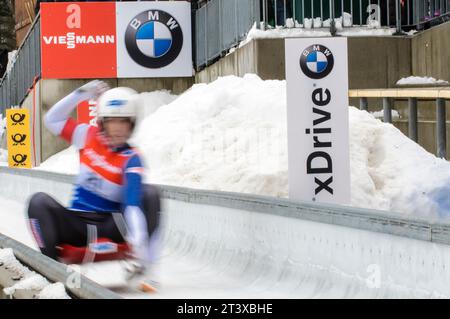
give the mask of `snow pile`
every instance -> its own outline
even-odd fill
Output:
[[[331,34],[328,28],[311,29],[313,24],[315,28],[319,28],[319,20],[305,19],[305,28],[283,28],[279,27],[265,30],[265,31],[258,29],[255,23],[249,31],[246,38],[238,45],[241,47],[255,39],[268,39],[285,38],[308,37],[329,37]],[[339,23],[339,20],[336,20],[336,26],[339,35],[350,37],[355,36],[391,36],[396,30],[392,28],[376,28],[358,27],[342,28],[342,24]],[[329,26],[329,21],[326,21],[327,25]]]
[[[48,285],[42,289],[38,295],[38,299],[71,299],[66,292],[65,288],[63,284],[58,282],[59,283],[55,283]]]
[[[17,56],[18,50],[14,50],[10,52],[8,52],[8,60],[6,72],[8,74],[10,73],[15,63]]]
[[[233,76],[223,77],[209,84],[197,84],[168,105],[162,106],[143,120],[132,141],[142,150],[148,166],[147,181],[154,183],[175,185],[187,187],[287,197],[288,192],[287,167],[286,87],[285,81],[264,81],[253,74],[241,78]],[[437,158],[409,139],[391,124],[381,122],[369,113],[350,107],[350,142],[352,206],[395,211],[418,216],[434,216],[447,214],[450,210],[450,162]],[[62,170],[72,173],[77,172],[78,162],[70,159],[71,167],[67,165],[69,157],[76,157],[75,150],[69,149],[51,159]]]
[[[450,163],[436,157],[408,138],[392,125],[378,120],[368,113],[351,107],[350,112],[350,155],[352,171],[351,178],[352,204],[356,206],[401,212],[405,214],[434,218],[439,214],[442,217],[450,213],[449,199],[445,198],[444,194],[449,194],[450,178]]]
[[[301,25],[296,19],[295,22],[293,18],[287,18],[286,21],[286,27],[289,28],[301,27]],[[263,22],[261,22],[261,25],[263,25]]]
[[[325,37],[331,35],[328,29],[312,29],[312,23],[313,23],[311,19],[305,19],[305,28],[285,28],[279,27],[272,29],[268,29],[264,31],[257,28],[255,23],[249,31],[246,37],[238,46],[241,47],[255,39],[274,39],[279,38],[302,37]]]
[[[133,140],[146,156],[150,169],[149,178],[154,182],[217,190],[226,189],[238,192],[252,192],[269,195],[284,196],[287,178],[285,89],[284,82],[276,81],[263,81],[255,75],[248,75],[243,78],[231,76],[222,78],[210,84],[196,84],[172,103],[158,109],[154,114],[143,121]]]
[[[346,12],[344,12],[344,16],[342,17],[335,18],[335,25],[337,29],[338,30],[342,30],[344,26],[345,27],[352,27],[353,25],[353,19],[351,14]],[[323,21],[323,27],[330,27],[331,23],[331,19],[327,19]],[[366,26],[369,27],[371,26]]]
[[[431,85],[435,84],[440,85],[447,85],[450,83],[447,81],[439,79],[440,80],[438,80],[432,77],[425,77],[411,76],[409,77],[403,78],[397,81],[396,85]]]
[[[145,92],[140,94],[140,99],[142,106],[140,109],[141,111],[138,118],[144,118],[149,115],[153,113],[160,107],[168,104],[175,100],[178,96],[172,94],[167,90],[160,90],[162,91]]]
[[[74,146],[70,146],[70,147],[52,156],[46,160],[38,167],[32,168],[36,170],[41,170],[54,172],[61,173],[67,173],[72,174],[79,171],[79,155],[78,151]]]
[[[379,119],[383,119],[384,117],[384,110],[378,110],[380,111],[370,112],[375,118]],[[400,119],[400,115],[398,111],[396,110],[391,110],[391,115],[393,120],[396,119]]]
[[[41,291],[38,295],[39,299],[55,298],[62,299],[66,299],[70,298],[67,294],[64,287],[61,283],[57,284],[50,284],[46,278],[22,265],[15,257],[12,249],[8,248],[0,249],[0,263],[2,263],[2,267],[7,268],[9,273],[12,273],[15,277],[19,277],[22,279],[12,286],[4,288],[3,290],[6,295],[11,296],[15,293],[16,290],[30,290]]]
[[[22,276],[30,272],[30,270],[19,263],[17,259],[15,257],[12,249],[8,248],[3,248],[5,249],[0,249],[0,263],[4,264],[3,265],[1,265],[19,276]]]
[[[22,290],[26,289],[31,290],[40,291],[50,284],[49,283],[43,276],[31,271],[23,276],[25,277],[17,283],[10,287],[6,288],[4,288],[4,293],[7,295],[12,295],[14,294],[16,290]]]
[[[304,24],[300,24],[298,21],[294,21],[292,18],[286,19],[286,27],[278,26],[274,28],[270,25],[266,25],[266,30],[258,29],[255,22],[247,34],[246,38],[238,45],[241,47],[246,44],[255,39],[265,39],[305,37],[327,37],[331,36],[329,29],[331,23],[331,19],[322,20],[320,17],[312,19],[308,18],[304,18]],[[341,17],[335,18],[335,25],[339,35],[350,37],[355,36],[390,36],[396,32],[395,28],[380,27],[379,22],[375,20],[366,26],[353,26],[351,14],[347,13],[344,13],[344,18]],[[262,21],[260,25],[264,24]]]

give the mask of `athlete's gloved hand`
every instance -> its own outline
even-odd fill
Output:
[[[99,80],[94,80],[87,83],[76,90],[77,93],[82,95],[84,99],[96,99],[102,94],[108,90],[110,89],[108,85],[108,84],[103,81]]]

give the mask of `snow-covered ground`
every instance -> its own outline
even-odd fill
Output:
[[[153,183],[284,197],[288,195],[287,166],[286,88],[285,81],[264,81],[254,75],[247,75],[242,78],[233,76],[223,77],[209,84],[197,84],[176,99],[167,92],[152,93],[157,97],[153,105],[151,98],[147,98],[145,107],[150,110],[138,126],[132,141],[144,152],[148,167],[147,180]],[[369,113],[350,107],[350,113],[351,204],[358,207],[397,211],[409,215],[434,217],[447,215],[450,211],[450,163],[431,154],[408,138],[392,125],[382,122]],[[75,148],[69,148],[45,161],[38,169],[75,174],[78,169],[78,156]],[[160,101],[169,101],[166,105]]]
[[[411,76],[409,77],[403,78],[397,81],[396,85],[430,85],[434,84],[441,85],[448,85],[449,83],[448,81],[432,78],[434,77],[425,77]]]
[[[13,250],[9,248],[0,249],[0,262],[4,268],[7,268],[7,271],[15,276],[21,277],[22,278],[13,285],[9,287],[3,287],[3,292],[8,296],[12,296],[16,290],[24,289],[25,290],[35,290],[40,292],[37,295],[37,299],[70,299],[66,292],[63,283],[51,283],[44,277],[21,264],[14,255]]]
[[[246,38],[238,45],[240,47],[255,39],[269,39],[280,38],[303,37],[329,37],[331,34],[329,29],[331,21],[330,19],[323,20],[319,17],[314,19],[305,18],[304,24],[301,24],[289,17],[286,21],[286,26],[282,27],[283,26],[272,27],[268,25],[265,30],[258,28],[256,22],[252,27],[247,34]],[[381,27],[378,21],[374,20],[370,21],[368,25],[358,26],[354,26],[352,23],[352,16],[348,13],[344,13],[344,20],[341,16],[335,19],[335,26],[339,35],[349,37],[366,36],[391,36],[396,32],[396,28]],[[408,35],[413,35],[416,31],[408,32]],[[263,27],[263,21],[259,24]]]
[[[331,36],[330,29],[331,19],[327,19],[323,20],[319,17],[312,19],[308,18],[304,18],[304,25],[291,18],[286,19],[286,25],[273,27],[269,25],[264,26],[264,22],[259,22],[259,29],[256,22],[252,27],[248,32],[245,39],[240,42],[238,47],[241,47],[255,39],[297,38],[298,37],[327,37]],[[344,17],[335,17],[335,24],[338,35],[348,37],[361,37],[384,36],[391,36],[396,32],[396,28],[381,27],[379,21],[375,20],[369,20],[366,24],[361,26],[353,24],[351,13],[344,12]],[[411,36],[418,32],[415,30],[411,30],[406,34]],[[231,48],[230,53],[236,49]]]
[[[8,61],[6,73],[8,74],[10,73],[12,69],[17,57],[18,50],[14,50],[10,52],[8,52]]]
[[[384,110],[380,110],[378,111],[370,112],[374,117],[378,119],[382,119],[384,116]],[[399,119],[400,117],[400,115],[398,111],[396,110],[391,110],[391,113],[392,119]]]

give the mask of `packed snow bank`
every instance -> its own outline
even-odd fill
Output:
[[[70,147],[52,156],[45,161],[38,167],[32,168],[34,169],[54,172],[61,173],[66,173],[73,174],[79,171],[79,154],[77,150],[74,146],[70,146]]]
[[[256,23],[252,27],[247,34],[246,38],[238,45],[241,47],[252,40],[257,39],[293,38],[300,37],[329,37],[331,34],[329,29],[331,20],[329,19],[323,21],[319,18],[311,19],[305,18],[304,26],[296,21],[295,22],[291,19],[287,19],[286,23],[287,27],[281,27],[271,28],[270,26],[265,30],[258,29]],[[378,24],[372,24],[368,26],[351,26],[351,16],[349,21],[347,16],[344,21],[345,28],[342,25],[342,19],[340,18],[334,19],[338,35],[349,37],[362,36],[390,36],[396,32],[395,28],[380,28]]]
[[[380,111],[370,112],[375,118],[379,119],[383,119],[384,117],[384,110],[378,110]],[[391,110],[391,113],[392,119],[399,119],[400,117],[400,113],[396,110]]]
[[[10,73],[15,63],[17,56],[18,50],[14,50],[9,52],[8,53],[8,60],[6,72],[8,74]]]
[[[409,77],[403,78],[397,81],[396,85],[430,85],[434,84],[441,85],[447,85],[450,83],[447,81],[439,79],[440,80],[438,80],[432,77],[425,77],[411,76]]]
[[[264,81],[255,75],[247,75],[242,78],[233,76],[223,77],[209,84],[197,84],[169,104],[162,106],[143,120],[132,141],[142,150],[149,168],[147,180],[154,183],[174,185],[187,187],[287,197],[288,191],[287,166],[286,81]],[[350,127],[351,189],[353,206],[396,211],[411,215],[434,217],[447,214],[450,210],[450,162],[437,158],[409,139],[392,125],[382,122],[369,113],[350,107]],[[75,149],[68,149],[43,164],[48,169],[52,168],[75,174],[78,168]]]
[[[3,290],[5,294],[9,296],[14,294],[16,290],[34,290],[39,291],[37,297],[40,299],[70,299],[66,292],[63,283],[57,283],[51,284],[46,278],[22,265],[15,257],[12,249],[8,248],[4,249],[0,249],[0,263],[2,263],[2,267],[12,274],[16,277],[20,277],[22,279],[10,287],[5,287]]]
[[[284,82],[276,81],[263,81],[255,75],[247,75],[244,79],[232,76],[223,78],[210,84],[196,84],[172,103],[162,107],[151,116],[144,120],[134,139],[146,156],[150,167],[149,180],[162,183],[183,185],[190,187],[220,190],[225,189],[238,192],[252,192],[262,194],[280,196],[286,195],[287,165],[285,90]]]

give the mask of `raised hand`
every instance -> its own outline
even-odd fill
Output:
[[[78,87],[77,92],[85,96],[86,99],[96,99],[102,94],[108,90],[110,89],[110,88],[106,82],[99,80],[94,80],[85,84],[79,88]]]

